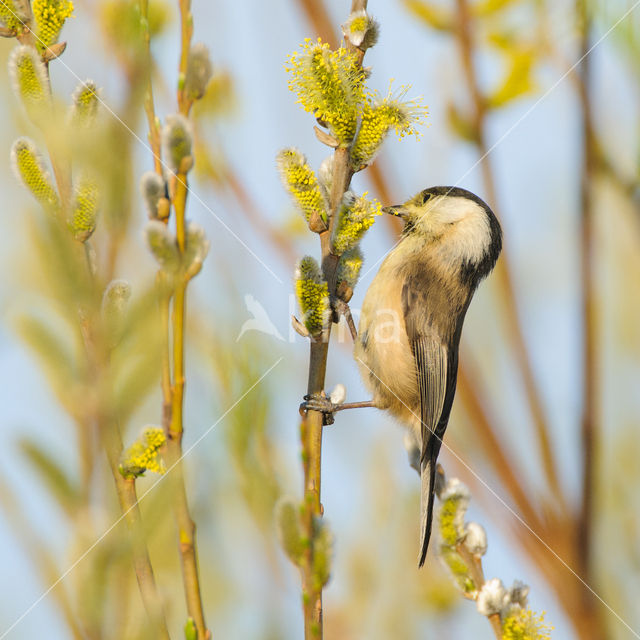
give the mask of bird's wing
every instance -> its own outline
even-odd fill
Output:
[[[448,420],[442,420],[447,384],[447,348],[436,338],[426,336],[414,340],[412,345],[416,366],[420,398],[422,443],[420,460],[421,492],[420,552],[419,565],[424,565],[431,532],[434,502],[436,462]]]
[[[452,397],[447,398],[451,380],[449,373],[449,358],[448,349],[429,314],[429,292],[416,281],[407,280],[403,288],[402,295],[405,324],[415,363],[420,403],[421,434],[422,438],[420,464],[421,486],[421,513],[419,566],[424,565],[431,532],[434,502],[436,462],[448,420]]]

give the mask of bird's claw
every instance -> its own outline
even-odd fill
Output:
[[[334,413],[338,405],[332,402],[326,395],[327,394],[323,391],[319,393],[304,396],[303,401],[300,406],[300,414],[304,417],[308,411],[316,411],[323,414],[323,425],[326,426],[334,424]]]

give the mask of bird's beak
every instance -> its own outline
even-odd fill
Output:
[[[395,206],[383,207],[382,212],[398,217],[404,218],[405,216],[404,205],[393,205]]]

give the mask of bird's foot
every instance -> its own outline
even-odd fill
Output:
[[[325,391],[313,394],[304,396],[303,402],[300,406],[300,413],[303,417],[307,411],[317,411],[323,414],[323,426],[334,424],[334,413],[342,409],[346,395],[346,391],[343,385],[338,384],[328,397]]]
[[[349,305],[347,302],[339,298],[334,298],[332,301],[332,306],[334,313],[336,322],[339,321],[340,316],[344,317],[353,340],[355,342],[357,338],[357,331],[351,312]]]
[[[327,394],[323,391],[319,393],[304,396],[303,401],[300,406],[300,412],[303,416],[309,411],[316,411],[323,414],[323,424],[325,427],[334,423],[334,413],[338,405],[334,404],[326,395]]]

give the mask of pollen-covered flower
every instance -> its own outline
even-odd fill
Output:
[[[184,88],[187,95],[191,100],[196,100],[202,98],[206,91],[208,83],[212,76],[213,70],[208,48],[202,43],[196,43],[190,48],[187,64],[187,68]]]
[[[356,286],[359,277],[363,262],[363,256],[359,247],[355,246],[341,255],[337,269],[337,278],[338,286],[343,283],[352,289]]]
[[[409,87],[402,87],[397,96],[392,96],[390,91],[384,99],[376,94],[370,94],[363,106],[360,126],[355,140],[351,149],[351,161],[353,169],[357,171],[365,167],[374,157],[392,127],[401,138],[407,135],[414,135],[419,138],[419,133],[416,127],[424,122],[427,112],[418,99],[409,101],[402,100]]]
[[[359,10],[351,13],[346,23],[342,25],[343,34],[346,40],[363,51],[375,45],[379,36],[379,24],[363,10]]]
[[[300,261],[296,270],[295,279],[295,289],[299,305],[303,315],[303,323],[312,336],[316,336],[320,334],[328,323],[330,310],[328,290],[328,286],[315,259],[309,256],[305,256]]]
[[[477,592],[477,586],[472,577],[470,569],[463,558],[458,551],[454,548],[446,546],[441,546],[439,553],[439,557],[450,573],[457,587],[464,593],[468,595],[475,595]]]
[[[510,610],[509,614],[502,619],[502,636],[503,640],[551,640],[550,632],[552,628],[544,622],[544,613],[539,615],[529,609],[514,608]]]
[[[0,21],[6,28],[15,33],[21,32],[28,18],[29,13],[25,4],[26,0],[0,0]]]
[[[327,219],[326,204],[314,171],[310,168],[304,155],[293,148],[282,149],[276,159],[282,182],[308,223],[313,213],[319,215],[325,223]]]
[[[187,118],[180,114],[176,114],[167,116],[165,126],[162,131],[162,141],[165,154],[169,168],[175,173],[185,173],[192,167],[192,147],[193,137],[192,128]]]
[[[99,204],[99,191],[97,183],[93,180],[89,178],[82,178],[74,188],[74,195],[71,215],[68,222],[69,227],[75,239],[81,242],[85,242],[92,234],[95,228]]]
[[[373,225],[376,216],[381,215],[381,204],[376,201],[371,201],[366,198],[367,192],[358,198],[352,191],[347,191],[344,195],[333,235],[332,250],[335,255],[341,255],[358,244],[367,230]]]
[[[442,544],[453,548],[464,536],[464,518],[470,498],[469,490],[456,478],[452,478],[447,483],[440,496],[441,504],[438,513],[438,528]]]
[[[49,102],[49,93],[46,69],[34,47],[19,45],[11,52],[9,60],[9,68],[16,94],[22,101],[30,116],[39,115],[43,109]]]
[[[125,454],[120,468],[123,475],[127,477],[136,477],[143,476],[146,471],[162,474],[166,471],[164,463],[159,454],[159,450],[163,447],[166,442],[166,438],[163,429],[158,427],[147,427],[144,431],[140,439],[132,444]]]
[[[158,220],[152,220],[147,223],[145,230],[146,241],[148,246],[162,270],[169,275],[174,274],[178,271],[181,263],[181,259],[179,249],[175,238],[164,223]]]
[[[79,85],[74,91],[72,95],[72,102],[70,116],[71,124],[75,127],[89,127],[94,124],[97,114],[100,101],[99,90],[93,81],[87,80]]]
[[[59,34],[67,18],[71,16],[74,8],[73,3],[69,0],[32,0],[32,9],[36,26],[36,42],[39,48],[47,47],[57,42]]]
[[[55,212],[59,207],[59,198],[46,169],[42,157],[30,139],[26,138],[20,138],[13,144],[11,152],[12,165],[17,176],[29,190],[37,201],[46,209],[51,212]]]
[[[364,86],[365,74],[359,65],[355,54],[343,48],[332,51],[327,43],[323,43],[320,39],[315,43],[308,39],[302,46],[302,53],[295,52],[288,57],[289,66],[285,69],[290,73],[289,89],[298,95],[298,101],[306,111],[312,112],[319,121],[328,127],[332,135],[343,145],[348,145],[354,138],[361,103],[364,99]]]

